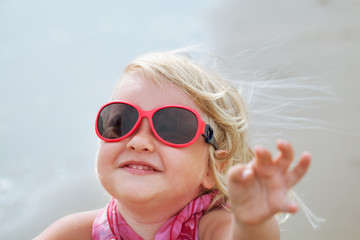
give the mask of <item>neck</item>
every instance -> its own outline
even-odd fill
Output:
[[[165,223],[178,213],[190,202],[197,196],[199,195],[200,191],[190,192],[179,197],[178,195],[170,196],[166,193],[160,193],[145,197],[127,196],[121,196],[115,197],[117,201],[117,209],[129,226],[140,236],[145,239],[153,239],[160,228]]]
[[[166,206],[158,206],[160,207],[152,206],[146,206],[147,204],[132,204],[128,205],[117,201],[117,208],[120,213],[130,227],[140,236],[145,240],[149,240],[154,239],[156,234],[162,225],[166,223],[169,219],[176,215],[184,206],[174,206],[170,207]]]

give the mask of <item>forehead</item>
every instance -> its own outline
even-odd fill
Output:
[[[166,105],[182,105],[190,107],[198,111],[201,116],[204,117],[206,116],[196,104],[192,100],[190,97],[183,89],[176,85],[165,79],[157,79],[157,82],[139,73],[134,74],[125,74],[115,88],[112,100],[122,100],[132,102],[140,107],[145,110],[149,110]]]

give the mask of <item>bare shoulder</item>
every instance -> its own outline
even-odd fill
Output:
[[[64,239],[69,240],[92,239],[92,225],[94,220],[100,211],[101,210],[96,210],[69,215],[58,220],[51,225],[46,229],[38,236],[34,239],[37,240],[49,239],[60,240]]]
[[[199,238],[203,240],[214,239],[224,239],[230,232],[232,213],[224,209],[217,209],[211,211],[206,214],[200,219],[199,226]]]

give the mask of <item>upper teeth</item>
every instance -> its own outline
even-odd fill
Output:
[[[129,168],[137,169],[142,170],[155,170],[152,168],[147,166],[139,165],[128,165]]]

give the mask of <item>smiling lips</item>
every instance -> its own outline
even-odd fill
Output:
[[[153,168],[148,166],[140,165],[135,165],[132,164],[124,166],[130,168],[135,169],[142,170],[157,171]]]
[[[120,167],[128,172],[141,175],[150,174],[158,172],[160,172],[159,170],[147,163],[143,162],[132,162],[128,163],[125,163],[120,166]]]

